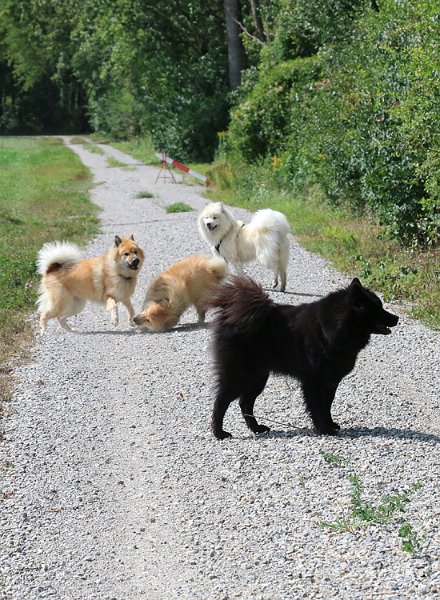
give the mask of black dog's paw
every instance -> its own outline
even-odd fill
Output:
[[[222,430],[218,430],[220,431],[213,431],[214,436],[219,440],[223,440],[229,438],[233,437],[232,436],[229,432]]]
[[[252,429],[253,433],[257,434],[269,432],[270,430],[271,429],[267,426],[263,425],[258,425]]]
[[[329,425],[325,427],[321,427],[317,428],[317,433],[320,435],[329,435],[333,436],[338,435],[340,427],[336,424],[333,425]]]

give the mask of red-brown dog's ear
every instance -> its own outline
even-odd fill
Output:
[[[134,238],[133,233],[130,237],[131,240],[135,241]]]
[[[114,243],[115,241],[115,247],[119,247],[119,246],[121,243],[121,239],[120,237],[116,235],[115,238]]]

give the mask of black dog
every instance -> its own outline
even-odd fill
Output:
[[[210,300],[210,305],[218,309],[213,323],[215,368],[217,389],[212,418],[212,429],[216,438],[223,439],[232,435],[223,430],[223,419],[229,404],[237,398],[246,423],[252,432],[259,433],[270,430],[267,426],[259,425],[253,414],[255,398],[263,391],[271,372],[291,375],[300,381],[306,406],[318,433],[334,435],[341,428],[331,418],[331,407],[339,383],[354,367],[359,351],[367,345],[371,334],[389,334],[398,321],[398,317],[384,310],[381,300],[373,293],[362,286],[356,277],[347,288],[332,293],[317,302],[295,306],[274,303],[258,284],[248,277],[235,277],[217,287]]]

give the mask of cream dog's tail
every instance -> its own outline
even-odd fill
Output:
[[[37,264],[37,272],[42,276],[59,269],[64,266],[68,266],[78,263],[82,258],[80,250],[75,244],[68,242],[57,242],[46,243],[38,253]]]
[[[208,258],[209,267],[214,274],[216,278],[220,281],[225,277],[228,271],[228,267],[226,261],[221,257],[217,256],[213,256]]]

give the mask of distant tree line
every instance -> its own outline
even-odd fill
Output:
[[[96,131],[105,132],[121,138],[131,135],[151,134],[161,149],[171,151],[181,157],[212,158],[216,142],[215,132],[226,128],[229,108],[228,65],[225,8],[231,2],[197,0],[160,2],[151,0],[0,0],[0,84],[2,100],[0,126],[2,132]]]
[[[333,204],[346,204],[357,210],[372,210],[400,242],[430,247],[438,242],[440,193],[440,0],[170,0],[164,3],[151,0],[0,0],[0,133],[15,132],[99,131],[117,137],[151,135],[156,147],[182,160],[211,160],[222,140],[221,154],[232,165],[257,165],[266,178],[286,189],[302,192],[310,185],[320,184]]]

